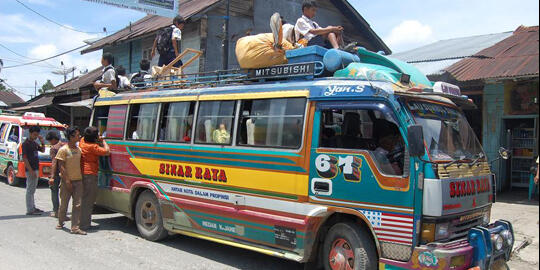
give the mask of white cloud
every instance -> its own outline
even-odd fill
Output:
[[[0,30],[0,43],[21,54],[33,59],[43,59],[68,50],[84,45],[83,41],[89,39],[95,38],[100,36],[90,34],[75,32],[59,26],[49,24],[45,25],[39,18],[34,18],[30,15],[16,14],[5,14],[0,13],[0,20],[2,23]],[[100,52],[81,55],[79,51],[75,51],[68,54],[49,60],[38,65],[30,65],[22,67],[12,68],[5,68],[6,66],[20,64],[12,62],[8,64],[4,63],[4,67],[0,74],[0,78],[5,79],[11,85],[26,93],[26,95],[34,95],[33,84],[37,80],[38,88],[50,78],[55,86],[63,82],[63,76],[54,75],[50,72],[60,68],[61,60],[67,68],[75,66],[77,69],[73,75],[78,76],[82,70],[93,70],[100,65]],[[16,56],[0,47],[0,56],[17,59],[21,62],[30,62],[31,60]],[[28,99],[29,96],[19,95],[24,99]],[[67,78],[72,78],[70,74]],[[5,39],[2,37],[10,37]]]
[[[431,26],[422,23],[416,20],[404,20],[398,25],[393,28],[390,33],[385,39],[386,42],[393,51],[397,51],[418,46],[424,44],[428,42],[433,41],[433,32]]]
[[[53,44],[42,44],[44,45],[39,45],[35,47],[30,50],[29,54],[31,58],[39,59],[43,59],[52,56],[58,52],[57,47]]]

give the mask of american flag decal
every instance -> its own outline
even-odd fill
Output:
[[[380,241],[399,243],[400,244],[412,245],[413,233],[413,216],[380,212],[381,211],[361,210],[365,217],[369,220],[375,231],[375,233]]]

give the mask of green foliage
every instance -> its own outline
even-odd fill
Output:
[[[46,80],[48,81],[44,84],[42,86],[39,90],[40,95],[41,94],[45,93],[45,91],[49,90],[54,89],[54,86],[50,80]]]

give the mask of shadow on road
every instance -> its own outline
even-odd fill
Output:
[[[159,243],[182,251],[212,260],[239,269],[252,269],[256,270],[265,269],[286,269],[288,270],[303,269],[303,265],[295,262],[277,258],[247,250],[216,243],[209,241],[176,234],[168,237]],[[123,216],[117,217],[93,219],[93,222],[99,223],[99,230],[108,230],[119,231],[130,234],[137,237],[140,237],[134,222]]]
[[[514,189],[514,190],[501,193],[498,193],[496,199],[497,202],[508,203],[513,204],[534,205],[539,205],[538,196],[539,195],[533,196],[531,200],[528,200],[528,190],[526,189]]]

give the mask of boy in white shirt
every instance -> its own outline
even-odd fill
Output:
[[[295,31],[296,39],[300,44],[302,39],[308,42],[306,46],[318,45],[327,48],[339,49],[343,43],[342,36],[343,26],[329,26],[322,28],[313,20],[317,11],[317,6],[315,2],[310,0],[303,1],[302,8],[303,16],[298,19],[295,26]]]
[[[158,66],[162,66],[167,65],[173,61],[179,54],[178,41],[180,41],[182,37],[182,31],[184,27],[186,22],[182,16],[178,15],[173,20],[173,25],[169,28],[164,29],[163,32],[160,32],[154,41],[151,54],[152,58],[153,58],[157,49],[160,55],[159,56]],[[181,67],[183,64],[181,60],[174,64],[174,67]]]

